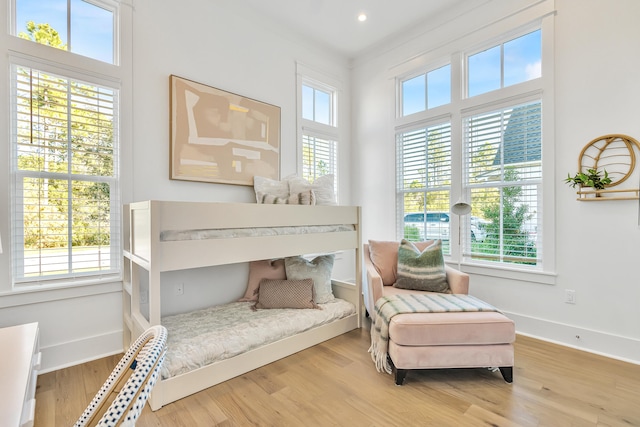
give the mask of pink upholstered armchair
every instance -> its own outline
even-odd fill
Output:
[[[395,374],[396,385],[402,385],[408,371],[416,369],[460,368],[499,368],[505,381],[511,383],[513,379],[515,323],[499,311],[465,311],[461,312],[407,312],[394,315],[388,322],[388,359]],[[364,263],[366,271],[365,306],[371,318],[375,321],[375,303],[380,297],[403,293],[407,294],[424,293],[425,291],[402,289],[392,286],[396,281],[397,263],[399,242],[370,241],[370,244],[364,244]],[[446,280],[453,294],[469,294],[469,275],[446,266]],[[422,251],[433,242],[418,242],[415,246]]]
[[[363,290],[365,306],[370,316],[375,316],[374,306],[376,301],[383,296],[401,293],[415,293],[420,291],[409,290],[396,288],[392,286],[396,281],[398,250],[399,242],[385,241],[375,241],[373,251],[369,244],[364,244],[364,264],[366,272],[366,285]],[[446,265],[446,278],[452,293],[463,294],[468,294],[469,286],[469,275]],[[416,242],[417,249],[423,249],[433,243],[433,241],[428,241],[424,242]]]

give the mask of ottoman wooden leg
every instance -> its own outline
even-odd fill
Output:
[[[499,367],[499,369],[504,379],[507,383],[512,383],[513,381],[513,367]]]
[[[408,371],[407,369],[398,369],[393,362],[393,361],[389,355],[387,355],[387,360],[391,366],[393,372],[395,377],[395,383],[400,386],[404,384],[403,383]]]
[[[397,369],[396,367],[395,372],[395,381],[396,385],[400,386],[404,384],[403,383],[407,374],[408,370],[404,369]]]

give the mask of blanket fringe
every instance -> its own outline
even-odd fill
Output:
[[[390,364],[388,360],[388,355],[386,350],[386,346],[382,346],[374,336],[373,332],[372,334],[371,341],[371,345],[368,351],[371,355],[372,361],[374,362],[377,372],[385,372],[388,374],[392,374],[392,369]],[[372,332],[374,327],[372,324]]]

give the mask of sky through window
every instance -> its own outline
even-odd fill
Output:
[[[16,35],[22,32],[27,32],[27,22],[32,21],[36,24],[48,24],[57,31],[63,44],[70,46],[71,52],[109,63],[114,63],[114,15],[113,11],[100,7],[92,3],[81,0],[16,0]],[[67,23],[67,13],[68,7],[70,12],[70,35]]]

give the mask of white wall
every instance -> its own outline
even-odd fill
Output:
[[[168,0],[136,0],[134,16],[134,159],[142,159],[134,166],[132,199],[191,200],[251,202],[255,200],[252,187],[174,181],[169,179],[169,109],[168,76],[173,74],[281,107],[281,177],[296,173],[296,61],[344,82],[348,94],[348,72],[346,59],[304,44],[297,38],[281,31],[276,32],[261,19],[235,2],[199,0],[174,1]],[[345,172],[340,191],[344,204],[349,198],[349,179]],[[343,116],[341,122],[346,124],[344,131],[349,136],[348,116]],[[348,102],[341,110],[350,111]],[[348,149],[342,155],[349,157]]]
[[[640,2],[633,0],[556,0],[555,37],[555,152],[544,154],[555,156],[555,176],[544,176],[555,181],[555,198],[545,202],[554,204],[555,218],[556,285],[548,285],[473,274],[471,278],[471,293],[495,305],[515,320],[518,332],[640,363],[640,294],[638,261],[640,253],[640,235],[638,201],[615,201],[596,203],[577,203],[575,191],[562,182],[567,173],[576,171],[578,156],[583,146],[596,137],[612,133],[621,133],[640,139],[640,110],[637,104],[640,94],[640,81],[637,77],[640,66],[640,27],[636,22],[640,14]],[[494,0],[484,7],[416,37],[355,62],[352,77],[352,102],[359,107],[352,113],[355,202],[363,207],[363,239],[395,239],[395,199],[393,117],[394,82],[390,70],[405,67],[421,55],[438,52],[439,46],[468,31],[499,19],[526,3],[507,0]],[[565,288],[576,290],[577,303],[572,305],[564,303]],[[633,187],[638,184],[640,172],[636,171],[632,177]]]
[[[132,128],[123,131],[122,188],[124,202],[149,199],[174,200],[255,202],[252,187],[169,180],[169,75],[173,74],[272,104],[281,107],[281,177],[297,172],[296,111],[296,61],[343,83],[343,103],[339,111],[344,143],[340,146],[341,165],[340,204],[350,203],[349,158],[349,73],[347,59],[301,41],[297,38],[268,26],[238,2],[215,0],[135,0],[133,12],[133,78],[133,108],[126,108],[131,114]],[[0,255],[0,327],[34,321],[40,321],[44,371],[48,371],[122,350],[122,308],[120,284],[17,295],[12,294],[8,267],[9,175],[3,171],[0,175],[0,224],[5,252]],[[179,277],[174,273],[163,275],[163,287],[171,291],[174,283],[185,283],[184,299],[170,298],[162,307],[169,312],[178,311],[196,301],[223,299],[229,300],[244,294],[246,265],[191,271]],[[225,285],[226,292],[219,296],[211,285],[212,280]],[[4,124],[8,115],[4,101],[0,107],[0,124]],[[7,69],[7,59],[1,56],[0,69]],[[5,84],[1,84],[0,95],[7,100]],[[5,148],[0,158],[5,163]]]

